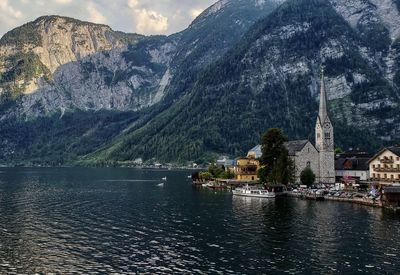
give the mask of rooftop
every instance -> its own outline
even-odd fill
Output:
[[[297,152],[301,151],[309,141],[310,140],[295,140],[293,141],[289,141],[284,143],[284,144],[288,151],[288,153],[290,156],[294,156],[296,153]]]

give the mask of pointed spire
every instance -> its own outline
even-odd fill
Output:
[[[322,67],[321,70],[321,86],[320,97],[319,116],[320,120],[322,124],[325,122],[327,115],[328,117],[327,110],[327,99],[325,87],[324,74],[324,67]]]

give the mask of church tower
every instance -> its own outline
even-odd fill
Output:
[[[322,69],[320,100],[319,113],[317,118],[316,127],[316,148],[319,153],[319,162],[320,166],[319,177],[319,182],[324,183],[335,184],[334,152],[334,133],[332,124],[328,115],[327,104],[327,98],[324,80],[324,72]]]

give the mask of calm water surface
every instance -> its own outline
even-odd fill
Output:
[[[174,273],[295,274],[400,274],[400,215],[382,210],[342,203],[305,201],[293,199],[270,200],[249,198],[234,198],[228,193],[218,193],[193,189],[187,177],[190,173],[186,171],[159,171],[124,169],[42,168],[1,168],[0,173],[0,274],[42,273],[73,274],[147,273],[168,274]],[[157,186],[165,175],[168,179],[164,187]]]

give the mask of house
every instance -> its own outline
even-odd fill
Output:
[[[370,175],[369,174],[369,165],[368,163],[371,157],[368,153],[362,152],[348,152],[340,154],[336,157],[335,164],[335,168],[336,182],[353,181],[357,181],[357,182],[369,180]]]
[[[391,185],[395,183],[400,183],[400,147],[394,146],[385,148],[380,151],[374,156],[369,160],[369,164],[370,176],[371,180],[382,186]]]
[[[261,158],[262,154],[261,145],[258,145],[256,146],[249,151],[248,152],[247,157],[251,157],[257,159]]]
[[[311,169],[318,178],[319,172],[319,153],[312,143],[308,140],[296,140],[294,141],[289,141],[284,144],[287,150],[290,157],[293,161],[295,166],[295,179],[296,183],[300,183],[300,176],[302,171],[307,167]]]
[[[236,164],[234,170],[235,175],[237,180],[249,181],[253,181],[258,180],[258,178],[257,173],[260,167],[259,161],[257,159],[250,157],[244,157],[236,159]]]
[[[217,161],[217,163],[216,163],[218,167],[224,167],[226,169],[230,169],[234,167],[235,165],[235,160],[229,159],[228,157],[224,156],[220,157]]]

